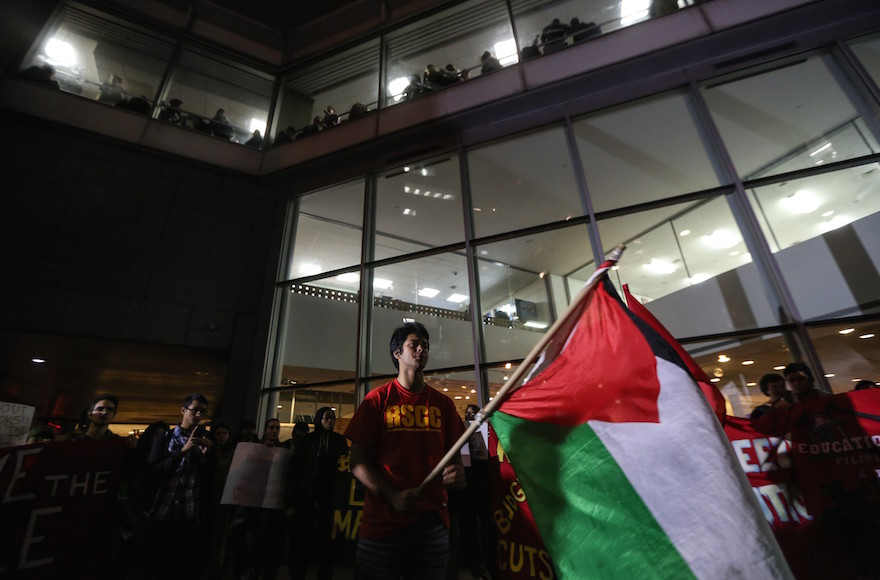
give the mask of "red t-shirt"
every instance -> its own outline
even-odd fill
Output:
[[[352,418],[345,432],[346,437],[364,447],[369,457],[388,481],[400,491],[419,486],[425,478],[464,432],[463,423],[451,399],[427,385],[422,392],[415,394],[401,387],[396,379],[368,393]],[[387,501],[367,491],[359,536],[367,538],[383,538],[412,523],[419,514],[397,512]],[[448,528],[450,519],[447,504],[447,493],[438,476],[426,489],[417,508],[418,513],[435,511]]]

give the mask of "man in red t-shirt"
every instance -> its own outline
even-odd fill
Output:
[[[348,425],[344,435],[352,441],[350,456],[352,474],[363,484],[367,491],[359,535],[356,558],[358,577],[365,580],[398,578],[445,579],[449,548],[448,528],[450,519],[445,488],[463,489],[466,483],[460,455],[444,469],[442,475],[423,489],[418,489],[424,479],[463,433],[464,428],[453,401],[424,382],[424,369],[428,361],[429,334],[421,323],[408,323],[394,331],[390,343],[390,355],[399,373],[397,378],[367,394]]]

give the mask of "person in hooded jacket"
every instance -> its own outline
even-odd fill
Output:
[[[335,413],[331,407],[321,407],[316,413],[314,419],[314,431],[297,439],[291,440],[293,449],[287,491],[288,515],[292,517],[290,532],[289,569],[291,578],[295,580],[304,579],[312,560],[318,563],[318,580],[328,580],[332,578],[332,533],[335,489],[340,459],[348,455],[348,444],[343,436],[333,430],[336,418]]]

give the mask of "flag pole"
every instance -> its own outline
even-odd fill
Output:
[[[522,386],[520,382],[522,378],[539,356],[555,338],[556,333],[575,313],[579,312],[580,307],[595,286],[611,266],[618,262],[626,246],[622,244],[615,247],[610,253],[606,260],[591,276],[563,314],[550,328],[533,348],[504,384],[493,399],[486,404],[476,415],[474,420],[456,442],[423,481],[418,488],[420,493],[435,479],[460,451],[474,433],[512,393]]]

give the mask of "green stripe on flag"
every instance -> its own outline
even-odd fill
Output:
[[[612,456],[588,424],[571,427],[525,420],[500,412],[494,412],[491,422],[524,490],[544,542],[560,578],[574,580],[589,578],[694,578],[693,573],[659,525]]]

